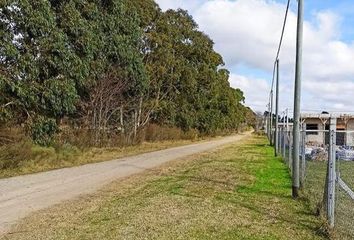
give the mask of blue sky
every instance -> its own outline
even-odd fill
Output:
[[[173,8],[182,8],[187,9],[197,22],[201,30],[207,33],[215,42],[215,49],[223,55],[227,67],[231,72],[230,82],[232,86],[241,88],[246,94],[246,104],[258,111],[263,111],[267,102],[272,73],[272,66],[276,52],[287,0],[163,0],[157,0],[162,9]],[[354,0],[305,0],[304,65],[302,107],[303,111],[354,111],[354,107],[351,100],[354,89],[354,36]],[[284,46],[280,55],[281,69],[281,109],[292,108],[295,52],[297,0],[292,0],[288,24],[285,33]]]
[[[306,18],[311,20],[313,13],[320,11],[324,11],[328,10],[333,12],[342,17],[342,24],[341,22],[342,34],[341,39],[347,42],[352,42],[354,39],[354,1],[352,0],[305,0]]]
[[[315,24],[314,19],[314,15],[319,12],[324,11],[324,12],[328,11],[332,12],[340,17],[340,27],[341,31],[338,37],[341,41],[348,43],[348,44],[353,43],[354,39],[354,1],[350,0],[304,0],[305,18],[306,20]],[[237,72],[242,75],[249,76],[256,78],[264,78],[269,79],[273,76],[269,72],[256,68],[249,67],[242,65],[236,68],[231,68],[232,71]],[[311,99],[316,102],[316,97],[309,95],[305,90],[303,93],[303,98],[307,99]],[[291,4],[291,8],[295,13],[297,10],[297,1],[293,0]],[[307,107],[303,104],[304,111],[317,111],[322,109]],[[288,0],[276,1],[285,5]],[[329,110],[336,111],[335,106],[334,109]],[[348,111],[352,111],[354,109],[348,109]],[[291,108],[291,105],[285,107]],[[256,105],[255,108],[259,108]]]

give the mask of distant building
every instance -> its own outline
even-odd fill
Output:
[[[306,124],[306,130],[311,130],[314,132],[306,132],[306,142],[310,142],[316,144],[322,145],[329,144],[329,133],[322,130],[329,130],[329,121],[331,117],[337,118],[337,130],[341,130],[354,131],[354,115],[352,114],[341,113],[337,114],[330,114],[325,112],[320,114],[316,113],[305,113],[301,114],[301,122]],[[341,145],[354,146],[354,133],[349,133],[337,132],[336,137],[337,145]],[[318,132],[315,131],[318,130]]]

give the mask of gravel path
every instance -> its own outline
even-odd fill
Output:
[[[250,133],[246,133],[217,140],[172,148],[160,151],[152,152],[105,162],[70,168],[61,169],[47,172],[4,179],[0,180],[0,235],[5,233],[17,221],[34,211],[42,209],[79,196],[79,195],[91,193],[109,183],[117,179],[126,177],[158,166],[164,163],[191,155],[211,150],[223,145],[234,142],[246,137]]]

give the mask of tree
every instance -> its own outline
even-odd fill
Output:
[[[35,142],[44,145],[49,144],[65,119],[66,125],[75,121],[80,128],[94,131],[95,140],[100,143],[100,137],[118,133],[132,139],[149,123],[178,127],[184,130],[195,129],[207,134],[223,131],[237,130],[240,126],[249,122],[250,110],[243,106],[244,98],[241,90],[231,88],[229,82],[229,72],[225,69],[222,57],[214,49],[214,43],[208,36],[199,30],[198,26],[188,12],[180,9],[163,12],[153,0],[142,1],[138,0],[45,0],[41,1],[19,0],[15,1],[5,0],[0,3],[0,122],[11,124],[26,124],[28,132]]]
[[[40,122],[46,125],[46,122],[60,119],[63,115],[71,113],[75,111],[75,104],[78,98],[75,86],[75,81],[69,75],[77,69],[71,64],[75,57],[72,52],[66,45],[66,36],[56,27],[55,16],[52,12],[49,2],[45,1],[30,1],[22,0],[17,2],[9,1],[2,4],[1,9],[1,21],[3,29],[6,33],[4,37],[5,43],[1,49],[0,55],[2,56],[1,67],[5,72],[1,77],[1,92],[9,102],[4,105],[11,103],[11,108],[12,112],[16,112],[16,117],[22,116],[18,120],[27,122],[31,132],[33,127],[37,127],[42,128]],[[46,118],[49,120],[42,120]]]
[[[224,64],[222,58],[213,48],[214,44],[210,38],[198,30],[198,26],[187,12],[183,10],[170,10],[164,13],[150,14],[155,17],[153,23],[147,23],[146,42],[144,62],[152,84],[155,88],[150,88],[150,97],[156,104],[153,120],[158,123],[176,126],[186,130],[194,128],[206,133],[238,126],[244,119],[240,117],[243,113],[241,103],[244,99],[241,91],[232,89],[228,81],[229,73],[222,68]],[[234,122],[233,126],[230,122]]]
[[[123,95],[128,103],[131,99],[141,95],[146,87],[144,67],[139,49],[141,35],[137,16],[130,13],[122,1],[80,1],[76,0],[66,1],[30,1],[22,0],[15,2],[10,1],[2,3],[0,15],[4,43],[1,48],[1,72],[0,85],[1,93],[4,97],[0,106],[2,110],[1,116],[8,116],[10,112],[22,115],[20,122],[27,122],[30,128],[42,126],[38,122],[44,123],[43,127],[50,121],[54,120],[58,123],[64,116],[69,116],[78,112],[77,106],[81,111],[92,112],[96,109],[85,109],[84,106],[91,106],[84,103],[90,100],[91,93],[95,92],[95,87],[105,85],[100,82],[105,80],[108,73],[114,68],[120,71],[113,71],[116,76],[109,76],[118,79],[122,79],[125,83]],[[13,104],[11,111],[6,109]],[[132,105],[126,111],[131,111]]]

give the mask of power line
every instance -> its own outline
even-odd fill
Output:
[[[276,67],[275,65],[279,57],[280,52],[282,45],[284,37],[285,29],[287,21],[289,9],[290,7],[290,1],[292,0],[288,0],[285,13],[282,29],[282,30],[281,34],[278,48],[276,56],[274,63],[273,73],[272,86],[271,84],[272,88],[271,89],[275,88],[274,87],[275,71]]]
[[[270,140],[272,146],[273,139],[272,133],[273,121],[273,116],[272,118],[273,112],[273,94],[275,75],[276,69],[280,68],[279,67],[279,56],[283,41],[288,15],[290,5],[290,1],[292,0],[288,0],[286,7],[286,9],[283,24],[281,34],[279,44],[277,51],[276,57],[274,63],[273,73],[272,80],[271,88],[269,98],[270,96],[269,106],[270,104],[270,112],[269,118],[270,127],[269,125],[270,131]],[[279,107],[277,103],[276,108],[276,113],[278,113],[278,107]],[[277,75],[277,82],[279,79],[279,72]],[[277,89],[279,86],[277,83],[277,85]],[[277,100],[279,96],[277,95]],[[277,90],[277,94],[278,94],[278,89]]]
[[[285,29],[287,21],[288,15],[290,4],[290,0],[288,0],[285,14],[283,25],[280,41],[277,53],[276,60],[279,58],[280,51],[282,46],[284,34],[285,33]]]

